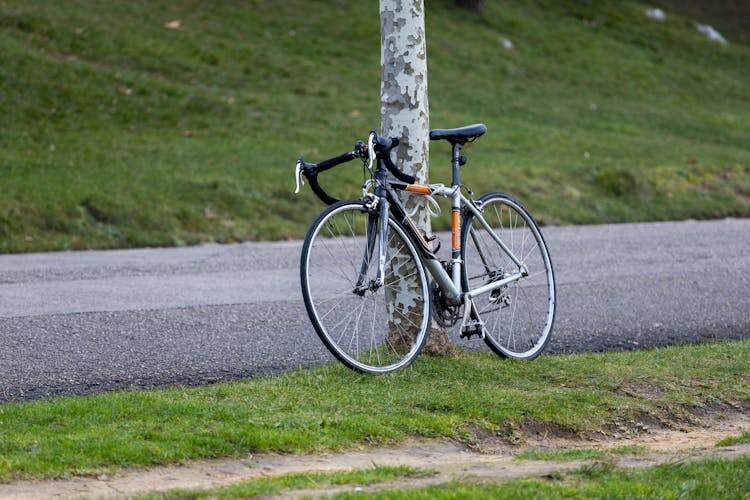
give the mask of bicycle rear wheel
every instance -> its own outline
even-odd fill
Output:
[[[482,205],[482,215],[495,234],[527,268],[528,275],[499,288],[487,292],[474,298],[474,303],[480,319],[484,323],[485,341],[494,352],[504,357],[530,359],[539,355],[547,345],[554,322],[556,305],[554,274],[548,250],[539,228],[531,216],[519,203],[508,196],[500,193],[488,193],[479,198]],[[473,214],[469,213],[465,219],[462,231],[462,257],[464,261],[462,276],[464,289],[469,291],[506,278],[518,272],[519,267]]]
[[[428,281],[415,247],[401,226],[390,217],[382,287],[375,285],[378,270],[379,226],[381,221],[379,215],[369,211],[361,201],[342,201],[327,208],[312,225],[304,242],[301,259],[301,282],[304,301],[310,319],[318,335],[332,354],[345,365],[355,370],[368,373],[387,373],[407,365],[418,355],[425,341],[429,326],[430,312]]]

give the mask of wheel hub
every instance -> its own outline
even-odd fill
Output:
[[[367,291],[369,291],[373,294],[383,285],[376,280],[370,280],[369,284],[364,284],[356,286],[352,291],[353,294],[361,296],[364,296]]]

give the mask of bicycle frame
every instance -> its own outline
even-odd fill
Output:
[[[477,197],[460,182],[460,168],[467,160],[459,154],[465,145],[484,135],[487,126],[479,123],[462,127],[430,130],[430,140],[445,140],[452,145],[452,177],[450,185],[421,183],[394,163],[390,153],[400,142],[399,138],[379,136],[374,129],[366,142],[357,141],[352,151],[315,163],[306,163],[301,155],[294,170],[297,190],[306,177],[314,194],[328,206],[310,227],[303,245],[300,266],[303,299],[314,329],[331,353],[348,368],[367,373],[386,373],[407,365],[418,355],[434,322],[446,328],[460,325],[460,338],[480,337],[498,356],[528,360],[537,357],[548,343],[555,316],[555,294],[554,277],[547,247],[536,222],[523,206],[506,193],[490,192]],[[318,182],[318,174],[354,159],[362,159],[365,177],[361,199],[339,200],[327,193]],[[451,248],[448,260],[430,238],[414,221],[439,215],[436,196],[451,200]],[[409,194],[427,197],[406,199]]]
[[[465,324],[472,309],[471,300],[477,296],[505,286],[528,275],[528,270],[524,264],[495,233],[482,214],[481,206],[461,194],[460,171],[461,160],[459,155],[462,145],[457,143],[453,145],[452,166],[452,184],[449,188],[441,184],[408,184],[403,182],[388,180],[382,160],[378,158],[378,166],[374,174],[375,193],[374,194],[381,221],[388,221],[388,214],[392,212],[401,223],[420,251],[424,265],[450,305],[465,304],[464,319]],[[462,207],[471,212],[508,256],[518,267],[518,271],[512,275],[470,291],[462,290],[461,273],[463,262],[461,258],[461,231]],[[451,271],[450,276],[430,248],[428,243],[402,205],[396,194],[396,190],[426,196],[436,195],[451,199],[452,228]],[[385,261],[388,223],[381,223],[380,230],[377,286],[381,286]]]

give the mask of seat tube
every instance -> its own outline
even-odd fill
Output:
[[[451,277],[456,289],[461,290],[461,284],[460,280],[461,274],[461,243],[460,239],[461,229],[461,205],[460,182],[460,158],[459,154],[462,147],[461,143],[454,143],[452,153],[452,187],[454,190],[452,197],[451,213],[452,219],[451,223],[452,239],[451,268]]]

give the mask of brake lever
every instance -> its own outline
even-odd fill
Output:
[[[376,145],[377,135],[375,131],[372,131],[369,136],[367,144],[368,146],[367,150],[369,162],[368,168],[371,170],[373,169],[373,166],[376,159]]]
[[[304,179],[302,179],[302,166],[303,162],[301,158],[296,162],[295,173],[295,181],[296,185],[295,194],[299,193],[300,189],[300,183],[304,186]]]

